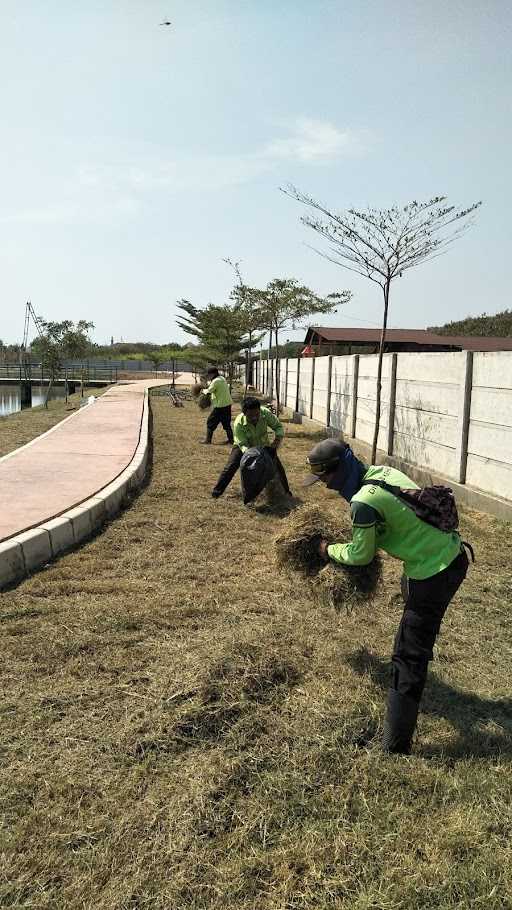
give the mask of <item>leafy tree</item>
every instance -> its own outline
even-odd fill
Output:
[[[472,224],[470,217],[482,203],[478,202],[464,208],[446,204],[446,196],[438,196],[424,202],[413,201],[401,208],[395,206],[388,209],[369,208],[364,211],[349,210],[338,212],[328,209],[310,196],[301,192],[292,185],[282,191],[312,210],[315,214],[303,216],[300,221],[321,236],[328,246],[329,252],[316,251],[326,259],[379,285],[383,293],[383,316],[379,353],[376,398],[376,412],[371,461],[375,462],[381,413],[382,363],[387,328],[391,283],[407,270],[438,256]]]
[[[42,330],[42,334],[32,342],[32,351],[39,355],[49,372],[49,382],[44,405],[47,409],[50,392],[56,377],[62,368],[63,360],[71,358],[83,358],[89,353],[91,346],[89,335],[90,330],[94,329],[94,323],[83,320],[79,320],[76,324],[69,320],[65,320],[61,322],[45,321],[41,319],[40,323]]]
[[[442,335],[466,335],[483,337],[487,336],[506,337],[512,336],[512,310],[505,310],[493,315],[483,314],[475,317],[469,316],[462,320],[451,322],[439,327],[431,327],[427,330]]]
[[[159,350],[153,350],[147,354],[147,359],[149,359],[153,365],[156,373],[158,372],[159,365],[169,360],[168,351],[164,349]]]
[[[233,382],[236,364],[242,360],[242,352],[247,348],[248,340],[245,330],[244,316],[239,307],[226,305],[218,306],[211,304],[202,309],[195,307],[189,300],[183,299],[178,302],[178,308],[184,315],[177,320],[177,324],[186,332],[197,338],[203,353],[208,360],[221,366],[226,370],[231,387]]]
[[[276,374],[275,378],[276,390],[276,400],[278,411],[280,410],[280,390],[279,333],[286,328],[295,328],[307,317],[314,314],[332,312],[336,306],[348,302],[352,296],[350,291],[333,292],[324,297],[317,295],[310,289],[293,278],[283,278],[270,281],[263,292],[253,289],[254,300],[259,300],[259,311],[261,315],[261,323],[267,326],[274,335],[276,352]],[[273,393],[272,386],[269,391],[272,397]]]
[[[174,350],[181,350],[181,345],[173,340],[165,344],[160,345],[150,342],[119,342],[112,345],[93,345],[91,353],[95,356],[106,357],[110,359],[118,358],[123,359],[149,359],[149,353],[155,351],[164,351],[171,348]]]

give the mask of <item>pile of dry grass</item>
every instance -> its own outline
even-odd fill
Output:
[[[358,603],[365,602],[372,598],[376,593],[381,579],[382,565],[380,557],[376,555],[371,563],[365,566],[349,566],[335,565],[331,563],[323,567],[314,580],[313,587],[321,600],[336,609],[343,606],[348,610]]]
[[[283,531],[279,533],[274,542],[278,566],[288,569],[292,569],[306,576],[315,576],[325,564],[318,553],[318,545],[322,539],[338,541],[350,535],[351,529],[350,519],[344,513],[340,512],[339,520],[335,520],[327,513],[318,507],[303,506],[295,511],[287,520]]]
[[[200,383],[194,383],[191,388],[192,396],[196,399],[200,397],[201,393],[204,389],[205,387]]]
[[[204,395],[200,395],[197,399],[197,402],[200,409],[205,410],[211,407],[211,396],[208,394]]]
[[[326,565],[318,552],[318,546],[321,540],[336,541],[347,539],[351,533],[351,523],[349,517],[342,512],[336,520],[317,507],[302,507],[290,515],[286,521],[285,528],[275,539],[274,544],[278,566],[289,570],[294,570],[311,580],[314,593],[323,601],[336,608],[343,606],[348,608],[358,602],[367,600],[376,592],[381,576],[381,560],[378,556],[367,566],[346,566],[330,564]]]

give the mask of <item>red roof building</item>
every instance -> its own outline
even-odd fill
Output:
[[[467,350],[488,352],[493,351],[512,351],[512,337],[482,336],[459,336],[437,335],[426,330],[412,329],[388,329],[386,335],[385,352],[414,352],[457,351]],[[313,348],[316,355],[352,353],[375,353],[379,347],[381,335],[381,329],[340,328],[313,326],[308,329],[305,340],[305,345]]]

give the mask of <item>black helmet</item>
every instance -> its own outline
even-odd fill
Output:
[[[335,470],[342,458],[347,447],[345,443],[332,439],[326,439],[314,446],[307,459],[311,474],[306,479],[303,486],[309,486],[320,480],[324,474],[328,474]]]

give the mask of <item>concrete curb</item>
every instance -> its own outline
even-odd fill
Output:
[[[0,543],[0,590],[20,580],[44,566],[52,559],[61,555],[86,540],[109,519],[115,517],[122,509],[130,491],[138,488],[143,482],[147,469],[149,453],[149,390],[145,389],[138,444],[130,463],[114,480],[91,497],[77,506],[35,528]]]

